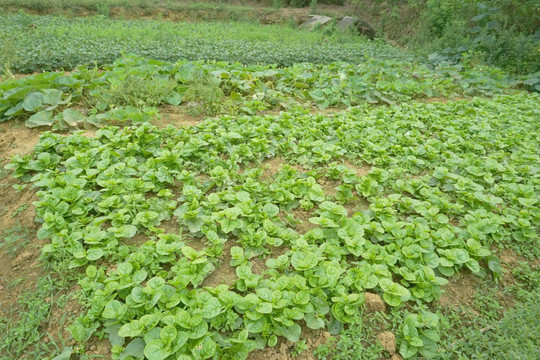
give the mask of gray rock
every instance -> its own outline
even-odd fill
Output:
[[[302,27],[311,29],[318,25],[324,25],[329,23],[332,19],[331,17],[318,15],[310,15],[310,19],[300,25]]]
[[[372,39],[375,37],[375,31],[367,22],[348,16],[346,16],[340,20],[337,25],[338,28],[343,31],[349,28],[355,28],[359,33]]]
[[[340,20],[337,24],[337,27],[342,30],[344,30],[355,23],[358,20],[354,18],[349,16],[346,16]]]

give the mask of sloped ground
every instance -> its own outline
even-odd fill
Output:
[[[49,297],[38,334],[44,343],[49,332],[56,343],[65,338],[67,344],[47,350],[108,354],[116,349],[81,332],[81,327],[94,330],[103,327],[118,341],[139,341],[135,330],[119,330],[111,321],[129,326],[149,312],[136,307],[124,314],[115,306],[130,302],[128,293],[111,288],[104,301],[96,290],[126,272],[135,276],[134,267],[147,273],[141,284],[125,282],[130,289],[149,287],[150,277],[159,283],[161,277],[181,293],[187,289],[194,293],[183,300],[183,308],[195,315],[202,310],[213,313],[202,346],[226,359],[229,350],[221,342],[239,335],[224,318],[239,316],[246,321],[246,310],[228,307],[226,297],[217,295],[230,289],[239,294],[235,302],[242,304],[250,293],[264,294],[263,289],[274,286],[279,276],[299,276],[308,280],[307,291],[314,300],[328,303],[333,310],[314,310],[323,319],[338,318],[354,329],[354,319],[334,306],[334,297],[365,292],[387,302],[386,307],[409,300],[432,304],[425,311],[467,309],[483,317],[485,309],[493,309],[495,317],[523,300],[538,266],[538,215],[533,208],[538,195],[538,179],[531,162],[538,161],[537,95],[522,95],[435,104],[404,104],[398,107],[352,110],[343,114],[315,115],[306,112],[260,117],[225,117],[193,123],[180,118],[180,124],[197,127],[114,129],[100,130],[94,137],[49,135],[33,156],[51,154],[52,162],[34,162],[20,158],[15,163],[19,174],[44,174],[39,180],[42,192],[37,211],[51,211],[53,204],[43,199],[61,196],[74,208],[90,202],[94,211],[65,213],[57,220],[39,216],[48,228],[73,232],[96,231],[81,225],[103,213],[112,223],[103,227],[107,241],[84,243],[84,254],[65,237],[49,234],[39,241],[35,234],[40,225],[34,222],[36,194],[30,185],[18,192],[11,186],[18,183],[3,173],[0,204],[2,229],[10,230],[19,222],[26,233],[23,247],[13,255],[2,247],[2,318],[10,319],[9,307],[48,273],[38,259],[42,246],[49,242],[47,262],[72,273],[74,279],[51,293],[79,293],[85,307],[66,297],[59,304]],[[327,328],[312,330],[301,321],[305,347],[293,344],[297,335],[286,331],[262,309],[267,335],[245,322],[253,338],[279,333],[278,345],[251,353],[250,359],[270,358],[287,359],[299,353],[299,359],[314,359],[321,345],[345,347],[331,338]],[[39,132],[8,123],[1,124],[0,151],[7,156],[28,154],[38,141]],[[432,235],[419,245],[400,243],[406,238],[390,228],[391,224],[415,224],[426,221]],[[73,200],[69,194],[55,193],[66,186],[49,186],[48,178],[77,175],[70,181],[89,197],[99,188],[101,199]],[[421,265],[437,271],[437,278],[418,283],[406,270]],[[402,327],[382,320],[377,331],[366,338],[376,345],[375,337],[391,330],[402,344]],[[374,279],[340,282],[361,265],[364,272],[379,266]],[[343,272],[334,283],[317,285],[316,271],[324,271],[331,280],[329,265]],[[81,343],[72,340],[60,320],[65,313],[70,324],[75,314],[81,316],[72,331]],[[393,298],[382,280],[389,275],[400,287]],[[483,289],[493,275],[503,278],[487,297]],[[461,336],[446,344],[441,324],[442,347],[452,354]],[[84,170],[90,177],[81,183],[75,158],[86,162]],[[170,308],[158,300],[150,309],[165,316]],[[372,306],[367,297],[352,304],[354,311]],[[219,300],[221,310],[206,308],[196,298],[215,303]],[[498,254],[506,271],[501,272],[487,248]],[[177,351],[194,353],[196,338]],[[141,188],[135,179],[148,179],[156,188]],[[388,346],[378,356],[393,354],[391,340],[380,340]],[[132,187],[121,205],[114,195],[125,193],[124,185]],[[297,261],[314,254],[320,258],[309,265]],[[141,266],[140,254],[156,259]],[[191,268],[187,286],[179,276]],[[352,227],[357,227],[349,236],[336,230]],[[434,255],[414,256],[415,251],[433,251]],[[2,356],[27,355],[31,348]],[[305,314],[313,314],[313,309],[295,304]],[[472,235],[481,246],[466,242]],[[81,279],[81,288],[73,286],[75,278]],[[120,219],[120,209],[132,209]],[[513,249],[497,253],[499,245]],[[303,290],[286,290],[296,297]],[[517,210],[522,221],[511,220]],[[282,259],[282,266],[266,261]],[[174,114],[165,122],[175,125]],[[190,262],[199,265],[181,270]],[[425,241],[435,241],[436,247],[426,245]],[[482,333],[491,331],[492,327],[478,329]],[[447,250],[459,251],[459,259]],[[440,285],[445,292],[438,300]],[[403,310],[418,312],[408,305]],[[242,346],[250,346],[249,340],[243,340]],[[238,347],[235,356],[246,348]]]

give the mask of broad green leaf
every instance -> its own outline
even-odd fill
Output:
[[[145,345],[144,352],[145,357],[149,360],[163,360],[168,357],[170,353],[166,344],[160,339],[156,339]]]
[[[47,111],[43,110],[33,115],[26,120],[25,125],[31,128],[42,126],[51,126],[53,123],[52,111]]]
[[[42,106],[44,99],[44,97],[42,93],[38,92],[33,92],[29,94],[28,94],[24,101],[23,100],[22,106],[25,111],[34,112]]]
[[[74,109],[65,109],[62,114],[63,114],[63,120],[70,126],[77,126],[80,122],[84,122],[85,118],[81,111]]]
[[[129,356],[136,358],[141,358],[144,354],[145,343],[143,339],[139,338],[135,338],[126,346],[125,350],[121,353],[120,354],[119,360],[123,360]]]

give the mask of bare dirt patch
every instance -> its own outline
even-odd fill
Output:
[[[451,306],[466,305],[471,306],[473,302],[475,294],[479,285],[481,284],[482,279],[467,270],[463,270],[449,278],[449,284],[443,287],[444,292],[438,302],[443,306]]]
[[[305,341],[307,349],[298,355],[293,357],[294,344],[286,340],[282,340],[274,347],[268,347],[262,350],[257,350],[253,352],[248,356],[248,360],[288,360],[292,359],[301,360],[315,360],[319,359],[313,352],[321,345],[327,342],[327,341],[331,336],[329,332],[322,330],[312,330],[308,328],[303,328],[302,331],[301,339]]]
[[[17,124],[11,121],[9,122],[0,123],[0,164],[5,165],[13,155],[21,155],[29,153],[38,142],[41,132],[35,129],[31,129],[21,124]]]
[[[20,191],[14,189],[13,186],[22,184],[3,168],[10,160],[12,156],[29,154],[38,142],[41,132],[36,129],[31,129],[12,121],[0,124],[0,236],[4,236],[14,229],[21,229],[21,236],[16,244],[0,250],[0,316],[15,323],[22,317],[21,311],[33,311],[17,303],[25,293],[37,291],[38,282],[47,275],[47,270],[40,260],[41,248],[47,240],[38,240],[36,233],[40,225],[34,221],[35,215],[35,207],[32,202],[39,200],[29,185]],[[50,306],[50,312],[46,319],[39,324],[39,330],[43,335],[40,341],[44,344],[51,342],[49,335],[56,343],[69,338],[67,328],[70,323],[81,311],[81,307],[73,296],[67,297],[74,289],[66,288],[41,300],[45,306]],[[53,274],[50,281],[58,281]],[[30,344],[28,351],[32,351],[34,345]],[[5,236],[2,240],[7,241]]]
[[[284,254],[290,250],[287,246],[281,245],[281,246],[272,248],[270,254],[264,256],[260,256],[252,258],[250,260],[252,264],[252,270],[254,274],[262,275],[268,268],[265,263],[270,259],[275,259]]]
[[[364,198],[360,196],[357,196],[343,205],[348,212],[348,215],[351,216],[358,212],[361,212],[365,210],[369,209],[370,203]]]
[[[291,211],[291,213],[298,222],[295,227],[295,231],[300,234],[304,234],[314,228],[318,226],[310,222],[309,219],[316,216],[312,212],[304,210],[300,208],[296,208]]]
[[[30,129],[16,125],[11,122],[0,124],[0,230],[5,230],[19,223],[23,225],[30,232],[37,230],[38,225],[34,222],[35,208],[32,202],[37,200],[34,190],[30,189],[28,186],[19,192],[12,187],[20,182],[10,176],[8,171],[2,169],[10,160],[13,155],[24,155],[30,153],[39,140],[40,131]]]
[[[326,178],[322,178],[317,181],[327,195],[331,196],[335,196],[339,190],[335,189],[342,183],[340,181]]]
[[[39,139],[39,131],[15,125],[11,122],[0,124],[0,236],[4,236],[6,231],[18,223],[24,226],[25,234],[31,239],[21,239],[30,243],[37,242],[35,235],[38,226],[34,221],[35,212],[32,202],[36,200],[35,191],[26,188],[19,192],[12,187],[19,182],[12,178],[3,168],[13,155],[23,155],[30,152]],[[33,286],[41,274],[38,258],[40,253],[38,246],[31,246],[27,245],[16,254],[8,254],[4,248],[0,253],[0,304],[15,302],[17,298],[24,290]],[[26,286],[14,285],[20,278]],[[0,308],[1,315],[2,307]]]
[[[261,179],[266,181],[271,180],[280,172],[285,165],[287,165],[294,169],[298,172],[306,172],[306,169],[300,165],[296,164],[291,164],[279,156],[277,156],[267,159],[262,162],[263,172]]]
[[[419,102],[426,103],[436,103],[445,104],[449,102],[455,102],[465,100],[469,100],[469,99],[461,97],[450,98],[446,97],[432,97],[434,98],[429,98],[420,100]]]
[[[352,163],[348,161],[345,161],[344,164],[345,165],[356,172],[357,176],[361,177],[366,175],[371,171],[371,167],[368,163],[364,163],[361,165],[357,165]]]
[[[380,312],[385,312],[386,310],[386,305],[380,295],[373,293],[369,292],[365,292],[364,294],[365,302],[364,302],[366,310],[367,313]]]
[[[225,284],[230,286],[234,284],[237,278],[236,271],[234,267],[230,263],[232,259],[230,251],[231,247],[235,245],[232,240],[228,240],[223,246],[223,254],[220,260],[220,264],[216,265],[216,269],[204,280],[202,286],[205,287],[215,287],[222,284]]]
[[[169,125],[176,127],[186,127],[195,126],[201,123],[204,119],[202,116],[196,117],[186,113],[180,107],[168,106],[164,106],[160,111],[161,115],[161,119],[154,121],[154,124],[159,127],[165,127]]]
[[[396,352],[396,339],[395,335],[391,332],[389,331],[385,331],[380,333],[376,336],[376,337],[378,341],[386,351],[392,355]]]

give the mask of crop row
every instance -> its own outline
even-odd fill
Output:
[[[246,64],[274,64],[285,66],[304,62],[317,63],[329,63],[339,61],[359,63],[370,57],[383,59],[396,58],[410,59],[402,50],[377,42],[372,42],[358,36],[346,35],[325,36],[318,32],[310,32],[279,26],[266,26],[242,23],[180,23],[152,21],[128,21],[99,18],[67,18],[47,16],[7,15],[0,17],[0,36],[13,52],[12,70],[19,72],[30,72],[73,68],[79,65],[94,63],[101,65],[111,63],[127,52],[164,61],[193,60],[209,60],[235,62]]]
[[[209,115],[224,113],[241,113],[254,114],[261,110],[276,109],[290,109],[299,105],[324,109],[328,107],[345,107],[369,104],[391,104],[410,100],[444,96],[491,95],[508,91],[512,83],[506,76],[494,70],[476,71],[461,73],[454,68],[446,68],[433,71],[419,64],[386,60],[369,60],[357,65],[338,63],[325,65],[299,64],[284,68],[274,66],[195,62],[169,63],[132,57],[117,60],[113,65],[104,67],[103,71],[81,67],[69,74],[59,73],[44,73],[0,83],[0,122],[10,119],[24,118],[28,126],[52,125],[56,124],[60,127],[75,126],[89,116],[91,121],[97,125],[104,112],[107,119],[125,121],[124,117],[115,119],[114,110],[125,107],[140,109],[168,104],[175,106],[190,104]],[[75,106],[89,108],[87,114],[71,108]]]
[[[286,112],[278,116],[225,116],[203,122],[197,127],[161,130],[148,124],[127,128],[104,127],[92,139],[79,133],[67,136],[45,132],[31,155],[14,157],[12,165],[15,175],[39,188],[35,214],[42,224],[37,237],[49,240],[42,253],[49,262],[67,262],[71,268],[83,268],[80,278],[81,294],[89,309],[70,327],[72,333],[81,346],[95,333],[109,335],[114,359],[134,358],[163,359],[242,359],[255,349],[275,345],[280,337],[297,342],[303,325],[313,329],[327,328],[336,333],[362,308],[365,291],[378,292],[389,306],[400,307],[405,303],[427,304],[439,298],[447,277],[465,268],[479,275],[500,276],[501,267],[489,248],[514,243],[538,257],[539,193],[538,94],[520,94],[442,104],[419,104],[357,109],[331,116],[312,115],[305,111]],[[419,353],[428,359],[437,355],[438,317],[427,310],[407,317],[399,332],[400,353],[409,359]],[[210,281],[210,275],[232,266],[235,276],[223,282]],[[282,164],[270,175],[265,159],[273,159]]]

